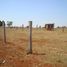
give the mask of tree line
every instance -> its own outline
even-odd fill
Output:
[[[7,21],[7,26],[10,27],[12,26],[13,22],[11,21]],[[5,21],[1,21],[0,19],[0,26],[4,26],[2,25],[6,22]]]

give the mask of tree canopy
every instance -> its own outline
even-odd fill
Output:
[[[3,24],[1,20],[0,22],[0,26],[4,25]]]
[[[12,26],[13,22],[11,21],[7,21],[7,26],[10,27]]]

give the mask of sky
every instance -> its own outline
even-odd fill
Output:
[[[67,0],[0,0],[0,20],[4,20],[7,24],[7,21],[12,21],[14,26],[22,26],[23,23],[25,27],[26,26],[30,23],[27,21],[32,21],[33,22],[33,26],[39,25],[40,27],[40,25],[43,26],[47,23],[54,23],[56,27],[57,26],[67,26]]]

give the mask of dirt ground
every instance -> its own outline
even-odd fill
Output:
[[[31,54],[27,54],[29,49],[29,30],[27,29],[17,28],[13,28],[9,29],[11,28],[6,28],[6,38],[7,40],[6,45],[3,41],[3,29],[0,29],[0,67],[67,67],[67,30],[66,28],[64,32],[63,33],[62,29],[56,29],[53,31],[48,31],[44,29],[33,29],[32,36],[32,45],[33,49],[32,47],[33,53]]]

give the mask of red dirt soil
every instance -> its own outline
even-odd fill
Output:
[[[25,54],[25,56],[21,56],[24,58],[22,59],[21,59],[17,56],[19,55],[14,55],[17,53],[14,51],[18,49],[19,52],[19,48],[22,48],[20,47],[15,44],[11,42],[6,42],[8,43],[4,44],[1,42],[0,43],[0,60],[1,64],[0,62],[0,67],[63,67],[61,63],[54,64],[50,63],[42,63],[39,58],[38,55],[33,53],[34,54],[28,54],[30,55]],[[5,59],[5,63],[1,63],[4,61]],[[28,41],[24,39],[23,41]],[[23,52],[25,51],[22,49],[20,49],[24,51],[21,52]],[[33,40],[36,42],[38,41]],[[14,49],[14,50],[13,51],[13,49]],[[13,52],[14,52],[14,53],[13,54]],[[1,61],[1,59],[2,59],[2,60]]]

